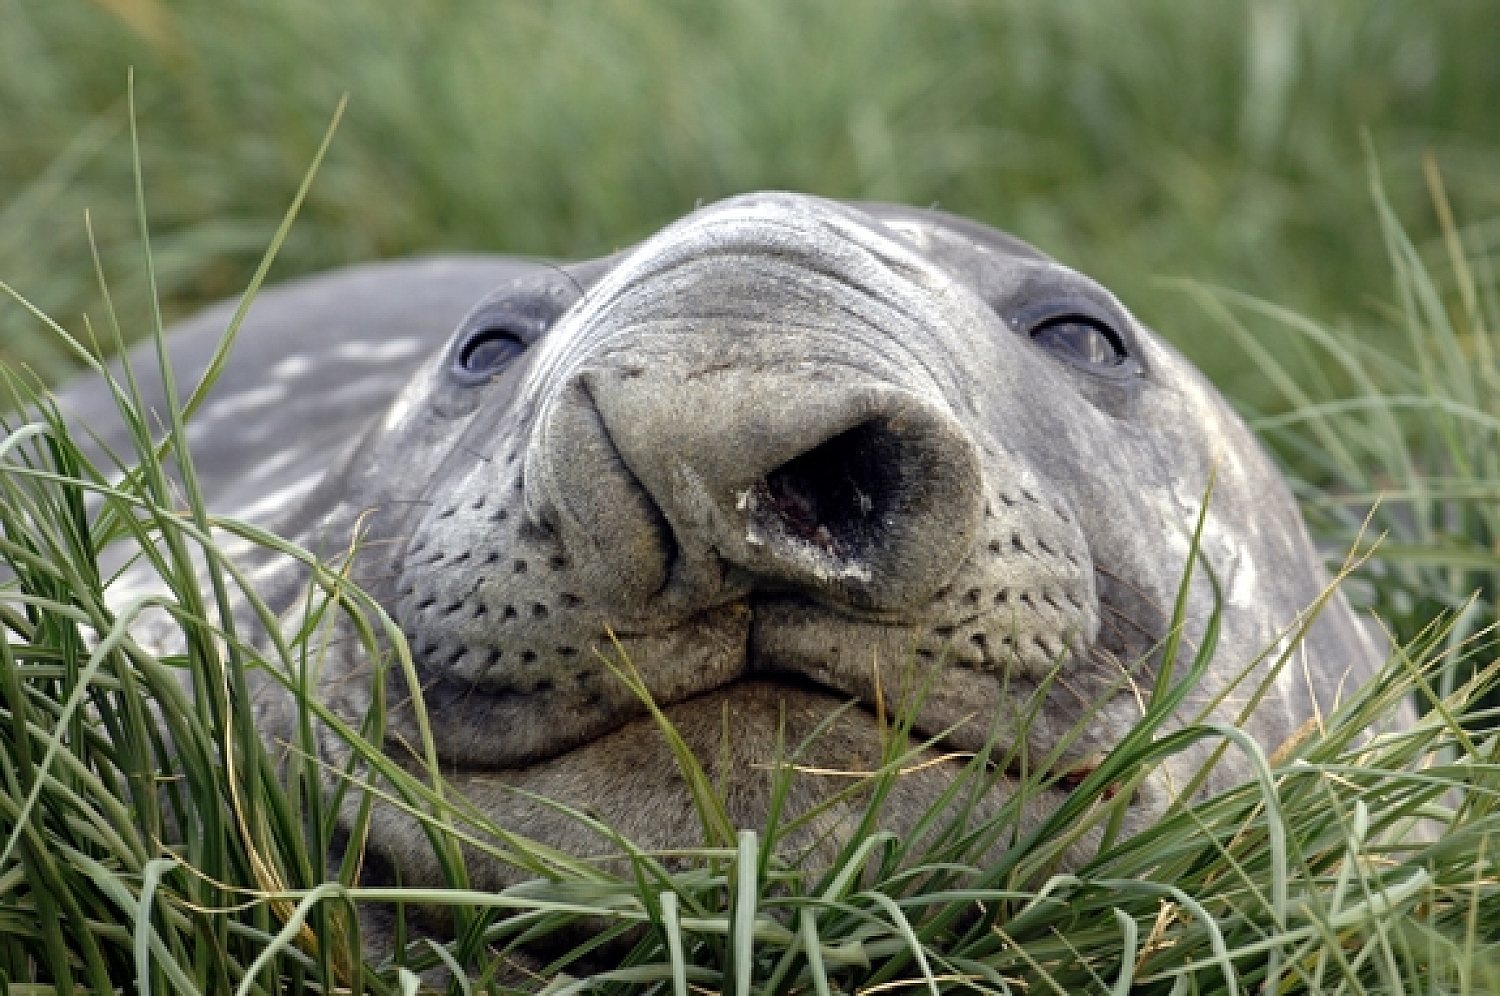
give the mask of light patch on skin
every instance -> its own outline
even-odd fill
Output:
[[[382,427],[386,432],[391,432],[400,428],[412,411],[413,397],[411,392],[407,391],[399,394],[386,412],[383,420]]]
[[[921,249],[928,249],[931,245],[931,240],[926,229],[918,225],[898,220],[888,219],[883,223],[889,228],[895,231]]]
[[[286,468],[294,465],[302,460],[308,455],[305,448],[288,448],[273,455],[251,471],[244,479],[244,483],[250,484],[276,477]]]
[[[335,359],[381,363],[416,357],[429,351],[430,346],[418,338],[400,338],[382,342],[354,341],[342,343],[329,354]]]
[[[1234,543],[1235,561],[1232,571],[1232,578],[1227,597],[1231,604],[1249,609],[1255,606],[1258,602],[1259,577],[1255,562],[1247,544],[1242,543]]]
[[[198,419],[198,424],[239,416],[248,412],[267,407],[285,399],[288,393],[287,385],[281,383],[272,383],[261,387],[243,391],[211,404]]]
[[[325,475],[320,471],[286,485],[239,509],[237,518],[252,522],[262,521],[278,513],[285,511],[289,506],[303,498],[313,490]]]
[[[323,394],[320,399],[322,407],[336,411],[347,410],[368,410],[367,405],[374,399],[382,399],[388,396],[406,383],[407,377],[390,376],[354,382]]]
[[[253,563],[260,547],[245,538],[216,529],[214,535],[220,556],[245,568],[247,581],[263,594],[274,579],[294,569],[292,562],[277,560]],[[117,615],[122,614],[138,601],[149,596],[161,596],[171,600],[174,596],[150,563],[136,563],[119,575],[106,591],[106,605]],[[139,613],[129,626],[131,637],[144,648],[159,656],[182,653],[184,649],[181,626],[168,610],[153,606]],[[194,568],[200,588],[208,586],[206,567],[201,557],[194,555]],[[239,601],[237,589],[232,597]]]
[[[304,375],[315,366],[314,358],[304,354],[286,356],[270,370],[269,375],[273,380],[282,381],[295,379]]]

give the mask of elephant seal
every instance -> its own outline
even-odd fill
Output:
[[[548,796],[603,817],[644,848],[677,848],[701,840],[689,793],[652,718],[595,654],[613,632],[652,695],[723,786],[731,817],[744,827],[764,821],[778,738],[791,745],[850,700],[803,760],[810,767],[868,771],[882,755],[881,708],[893,708],[903,667],[930,682],[914,721],[918,737],[943,737],[932,753],[977,751],[992,734],[1037,766],[1082,722],[1082,733],[1049,762],[1060,772],[1086,771],[1140,716],[1211,474],[1217,474],[1200,553],[1223,591],[1219,654],[1181,718],[1215,698],[1318,597],[1329,582],[1286,486],[1264,450],[1209,383],[1100,285],[1006,234],[941,212],[767,192],[702,207],[634,248],[597,261],[562,266],[483,258],[394,263],[345,271],[266,291],[252,308],[235,361],[193,432],[212,504],[252,514],[317,549],[341,549],[358,523],[365,531],[357,575],[405,629],[423,685],[445,777],[501,826],[582,855],[608,850],[608,840],[529,795]],[[1350,684],[1370,677],[1380,656],[1346,603],[1335,594],[1245,727],[1272,750]],[[439,878],[421,832],[399,812],[378,811],[370,846],[410,884]],[[943,792],[958,761],[934,761],[899,779],[885,815],[900,830]],[[370,702],[365,662],[337,648],[323,669],[321,694],[338,711],[358,718]],[[1211,744],[1176,755],[1138,791],[1138,826],[1206,761]],[[193,320],[178,338],[183,373],[201,366],[227,312]],[[392,695],[389,754],[407,764],[418,737],[401,688]],[[1200,570],[1187,598],[1187,646],[1202,634],[1216,596]],[[788,807],[805,810],[847,786],[847,780],[799,776]],[[808,834],[835,840],[857,824],[858,799],[827,808]],[[1268,671],[1263,661],[1213,715],[1231,723]],[[96,423],[107,419],[96,388],[79,387],[63,400]],[[1041,819],[1069,790],[1064,778],[1026,804],[1027,820]],[[515,870],[480,861],[473,883],[494,888],[516,879]],[[1229,758],[1208,782],[1220,788],[1249,771]],[[268,729],[278,724],[275,696],[262,705]]]

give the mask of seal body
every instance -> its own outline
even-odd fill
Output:
[[[315,549],[342,549],[363,529],[356,575],[402,625],[418,666],[446,778],[496,823],[582,855],[600,853],[610,842],[529,795],[549,796],[601,816],[646,849],[698,844],[701,831],[688,790],[643,703],[599,658],[621,651],[724,789],[732,819],[747,827],[763,822],[778,743],[794,744],[849,702],[802,760],[810,768],[867,771],[881,761],[881,713],[916,702],[915,731],[939,753],[976,751],[992,739],[1031,770],[1087,771],[1141,716],[1211,477],[1215,480],[1187,612],[1186,648],[1200,636],[1221,592],[1221,631],[1215,665],[1181,712],[1236,723],[1246,699],[1266,688],[1245,727],[1270,751],[1375,667],[1379,656],[1341,596],[1332,597],[1286,669],[1254,664],[1329,584],[1284,481],[1258,443],[1205,379],[1100,285],[1002,233],[940,212],[761,193],[702,208],[632,249],[598,261],[560,266],[503,259],[442,259],[358,268],[266,291],[253,307],[229,373],[193,431],[211,504],[260,519]],[[370,842],[406,883],[438,879],[421,831],[398,812],[379,811]],[[894,829],[913,823],[950,782],[955,761],[903,776],[885,811]],[[324,669],[322,695],[353,718],[370,705],[365,662],[338,649]],[[1138,792],[1139,821],[1158,811],[1207,759],[1210,744],[1175,757]],[[184,373],[202,364],[228,313],[221,309],[191,321],[177,336]],[[834,844],[857,824],[859,798],[825,809],[808,836]],[[407,764],[418,734],[398,688],[390,716],[390,755]],[[847,780],[799,777],[789,806],[808,810],[847,786]],[[100,392],[83,384],[63,400],[96,423],[108,422]],[[1066,792],[1066,778],[1027,803],[1028,820],[1040,819]],[[480,862],[475,884],[503,886],[515,872]],[[1248,771],[1230,759],[1209,780],[1221,787]],[[281,705],[270,697],[263,716],[273,732]]]

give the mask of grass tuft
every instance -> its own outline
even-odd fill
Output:
[[[1436,163],[1428,159],[1426,173],[1435,211],[1443,222],[1444,257],[1430,262],[1406,234],[1388,200],[1384,183],[1372,160],[1369,183],[1394,281],[1391,303],[1381,310],[1388,327],[1374,334],[1327,325],[1247,294],[1193,283],[1177,283],[1235,341],[1281,398],[1282,414],[1251,416],[1251,424],[1283,455],[1308,522],[1335,562],[1351,556],[1362,561],[1346,591],[1357,604],[1375,611],[1398,644],[1412,644],[1440,625],[1445,644],[1434,652],[1447,664],[1434,676],[1438,693],[1445,697],[1487,661],[1488,633],[1496,623],[1500,578],[1500,381],[1500,282],[1456,225]],[[1297,368],[1328,371],[1310,382],[1297,376],[1286,357],[1305,356]]]

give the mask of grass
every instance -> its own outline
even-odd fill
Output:
[[[1264,377],[1282,393],[1287,412],[1253,418],[1252,423],[1302,471],[1292,480],[1314,531],[1333,549],[1346,550],[1379,535],[1381,542],[1349,593],[1380,616],[1400,643],[1415,639],[1441,615],[1450,616],[1447,651],[1495,623],[1500,592],[1500,518],[1500,341],[1500,283],[1487,257],[1467,251],[1464,234],[1456,227],[1441,174],[1430,159],[1425,172],[1437,216],[1443,221],[1443,259],[1431,266],[1402,228],[1385,195],[1380,173],[1372,167],[1368,177],[1394,280],[1394,302],[1382,311],[1388,331],[1374,338],[1332,327],[1242,293],[1193,285],[1184,288],[1239,345]],[[1442,676],[1439,689],[1448,693],[1468,672],[1458,667]],[[1297,377],[1292,369],[1327,371],[1316,378]],[[1275,351],[1276,342],[1290,346],[1290,353]]]
[[[113,467],[92,464],[37,382],[15,373],[8,382],[24,403],[0,444],[0,553],[12,575],[0,595],[0,987],[11,992],[410,992],[446,972],[450,991],[812,993],[905,991],[1027,993],[1485,993],[1500,987],[1500,883],[1496,874],[1500,735],[1486,697],[1496,682],[1493,633],[1468,608],[1422,626],[1374,681],[1300,739],[1267,756],[1234,727],[1200,721],[1175,730],[1165,724],[1218,650],[1211,624],[1188,670],[1161,679],[1143,721],[1042,827],[1023,832],[1014,806],[980,820],[971,804],[1012,766],[1002,744],[973,757],[915,845],[878,832],[881,799],[917,750],[905,709],[892,722],[881,767],[856,788],[869,800],[864,819],[829,868],[806,868],[780,844],[797,822],[776,811],[764,828],[734,828],[693,756],[675,752],[703,812],[704,846],[668,859],[621,842],[618,862],[583,862],[489,824],[445,787],[435,762],[418,778],[381,754],[384,674],[395,673],[420,697],[400,630],[332,564],[202,505],[181,423],[202,384],[180,399],[164,438],[153,437],[127,372],[113,384],[135,447]],[[1263,359],[1264,368],[1300,408],[1264,426],[1319,454],[1366,491],[1304,491],[1338,525],[1364,518],[1394,465],[1435,504],[1383,502],[1376,513],[1415,531],[1373,554],[1387,573],[1366,575],[1374,600],[1440,599],[1480,568],[1416,531],[1449,521],[1474,558],[1483,545],[1486,422],[1454,372],[1493,376],[1461,360],[1481,350],[1473,311],[1457,326],[1440,290],[1381,201],[1411,353],[1390,357],[1249,298],[1197,288],[1191,293],[1233,331],[1257,317],[1278,320],[1340,358],[1361,392],[1348,400],[1321,395]],[[1256,776],[1227,794],[1181,801],[1152,826],[1125,841],[1111,834],[1133,783],[1168,755],[1204,739],[1245,756]],[[358,882],[363,820],[376,799],[422,819],[445,880],[439,888],[371,889]],[[376,663],[374,705],[359,725],[346,724],[306,694],[332,619],[343,618]],[[283,626],[221,547],[232,537],[303,560],[312,574],[300,622]],[[456,938],[441,946],[414,936],[365,962],[354,907],[372,902],[448,906]],[[257,669],[296,695],[300,720],[284,767],[256,734],[245,681]],[[160,578],[163,594],[112,607],[99,553],[123,547]],[[464,846],[528,869],[536,880],[495,894],[467,887]],[[146,615],[176,632],[180,653],[155,654],[132,635]],[[352,761],[335,771],[320,761],[311,733],[316,722],[349,745]],[[1098,854],[1071,874],[1056,871],[1063,849],[1100,829]],[[362,800],[342,859],[329,857],[343,799]],[[155,271],[137,165],[135,203],[148,289]],[[802,745],[790,745],[770,778],[783,799]],[[1391,726],[1402,702],[1415,694],[1427,708],[1413,729]],[[110,288],[97,276],[106,340],[119,335]],[[58,324],[42,323],[83,364],[98,361]],[[285,240],[287,216],[249,286],[252,293]],[[1340,436],[1344,418],[1365,418],[1380,432]],[[1048,776],[1030,774],[1017,791],[1038,792]],[[621,680],[634,680],[628,659],[610,658]],[[249,640],[241,607],[266,635]],[[1469,285],[1481,301],[1493,285],[1476,277]],[[1422,449],[1428,431],[1447,448]]]
[[[341,138],[277,266],[282,277],[376,257],[442,250],[492,250],[571,257],[596,255],[639,239],[698,203],[756,187],[935,204],[1008,228],[1104,281],[1235,395],[1269,411],[1280,398],[1230,350],[1191,302],[1156,287],[1155,276],[1191,276],[1376,332],[1365,296],[1387,279],[1382,239],[1363,189],[1367,129],[1392,180],[1391,202],[1426,247],[1442,248],[1419,168],[1430,150],[1462,197],[1454,206],[1481,257],[1493,254],[1500,189],[1493,166],[1500,126],[1493,109],[1500,73],[1492,54],[1500,7],[1464,1],[1132,0],[905,3],[781,0],[464,4],[430,0],[374,5],[351,0],[0,0],[0,275],[69,326],[94,303],[93,265],[76,219],[91,208],[110,272],[127,272],[135,211],[120,89],[128,65],[140,70],[143,157],[156,188],[157,284],[168,316],[236,291],[248,280],[341,92],[352,96]],[[0,358],[57,378],[77,364],[19,308],[0,303]],[[145,282],[133,278],[115,288],[127,332],[150,327]]]

